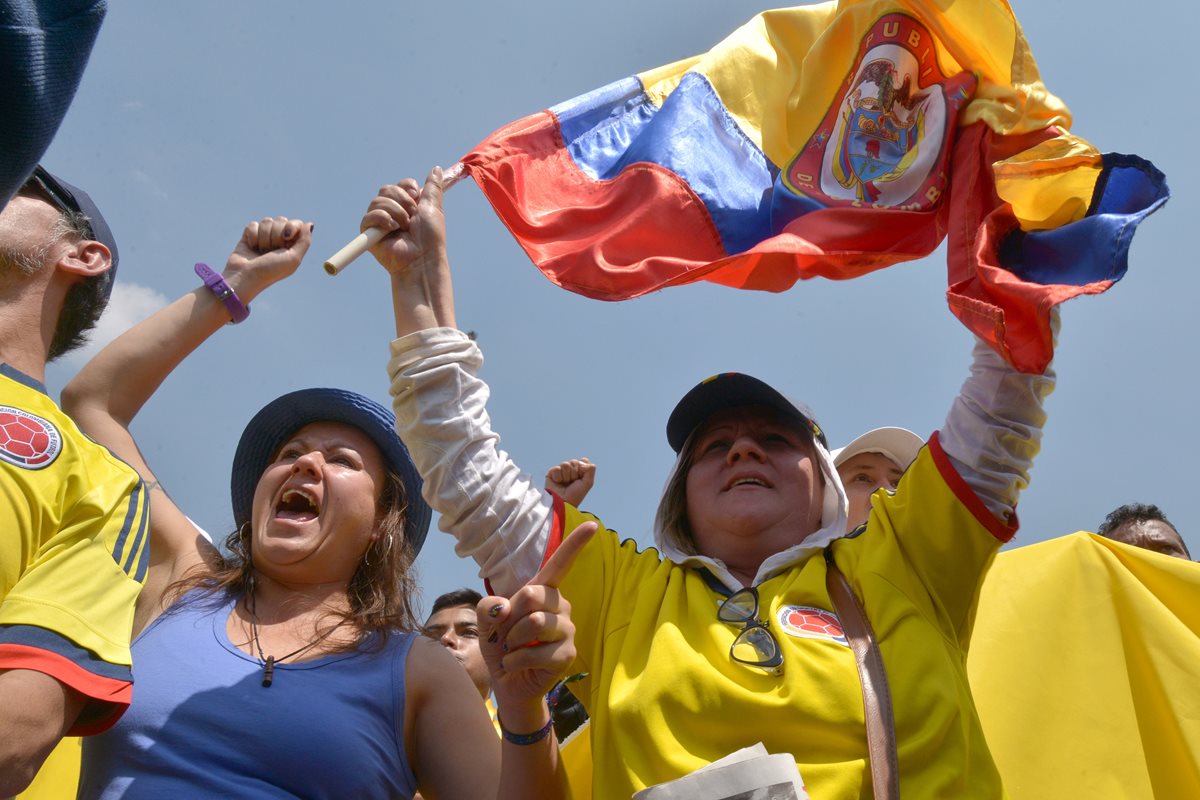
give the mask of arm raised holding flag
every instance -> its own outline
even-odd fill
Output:
[[[1019,373],[982,342],[976,343],[972,371],[946,418],[892,495],[876,494],[865,529],[846,532],[846,497],[821,429],[810,409],[751,376],[726,372],[703,381],[680,399],[667,424],[667,439],[677,456],[655,523],[656,548],[643,550],[603,526],[581,549],[578,563],[560,586],[572,609],[578,657],[570,672],[588,672],[578,694],[593,719],[594,797],[619,797],[682,776],[760,740],[771,753],[791,753],[813,797],[857,797],[877,786],[875,797],[886,798],[885,783],[914,796],[1000,796],[1000,779],[988,753],[962,668],[979,583],[996,550],[1016,532],[1015,505],[1040,444],[1044,401],[1055,376]],[[458,554],[474,558],[498,594],[515,591],[531,578],[589,515],[546,493],[501,450],[485,408],[490,389],[476,376],[483,360],[477,345],[456,327],[438,169],[421,185],[412,180],[380,189],[361,225],[389,231],[372,251],[390,274],[397,331],[389,367],[397,428],[424,479],[423,496],[440,512],[440,528],[456,537]],[[868,730],[886,715],[864,700],[859,664],[849,641],[861,642],[844,594],[835,603],[826,582],[844,574],[873,633],[892,696],[893,771],[868,745]]]

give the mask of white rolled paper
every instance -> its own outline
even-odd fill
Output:
[[[333,277],[366,252],[386,234],[380,228],[369,228],[357,236],[323,263],[326,273]],[[446,191],[465,177],[465,172],[461,162],[458,162],[443,172],[442,189]]]
[[[332,256],[324,262],[324,269],[331,276],[336,275],[351,263],[367,251],[385,235],[384,230],[377,228],[369,228],[357,236]]]

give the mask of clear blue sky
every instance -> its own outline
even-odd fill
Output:
[[[231,526],[228,470],[240,430],[258,408],[284,391],[315,385],[343,386],[387,402],[386,355],[392,325],[385,273],[368,257],[334,280],[323,273],[320,262],[357,231],[357,221],[379,185],[453,161],[502,124],[632,73],[705,50],[768,4],[703,0],[590,4],[481,2],[312,4],[218,0],[189,4],[120,0],[109,11],[79,93],[45,163],[88,191],[104,210],[121,246],[120,292],[104,325],[113,329],[198,285],[191,266],[200,259],[219,269],[247,220],[282,213],[316,222],[314,248],[296,276],[259,298],[247,323],[222,330],[172,377],[137,420],[134,431],[150,463],[184,511],[221,538]],[[926,435],[939,426],[968,366],[970,337],[946,309],[944,253],[851,282],[809,281],[779,296],[695,284],[619,305],[586,300],[554,287],[531,265],[469,181],[448,194],[447,215],[461,326],[476,331],[486,356],[493,422],[516,461],[538,476],[560,459],[586,454],[600,465],[598,485],[584,505],[621,533],[647,543],[654,509],[672,459],[662,430],[673,403],[696,381],[717,371],[747,371],[812,404],[835,446],[878,424],[903,425]],[[1200,293],[1192,231],[1200,214],[1191,186],[1198,174],[1187,134],[1198,120],[1185,92],[1199,15],[1194,4],[1101,2],[1023,0],[1014,4],[1048,87],[1072,107],[1075,132],[1107,151],[1139,153],[1165,170],[1177,196],[1136,235],[1128,277],[1109,294],[1067,304],[1043,450],[1020,508],[1019,546],[1096,525],[1111,508],[1129,501],[1157,502],[1200,554],[1200,514],[1195,506],[1197,358],[1193,303]],[[419,560],[426,609],[436,594],[475,581],[474,565],[455,558],[449,537],[433,532]],[[47,380],[55,394],[79,365],[74,359],[52,368]]]

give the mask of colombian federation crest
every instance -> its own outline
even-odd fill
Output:
[[[58,429],[49,421],[44,418],[11,406],[0,406],[0,461],[23,468],[35,470],[44,468],[53,463],[62,450],[62,436]]]
[[[849,646],[837,615],[820,608],[791,605],[783,605],[777,612],[777,620],[781,629],[788,635],[799,638],[821,639]]]
[[[928,210],[936,206],[948,187],[951,141],[959,109],[968,101],[977,81],[968,73],[946,76],[938,60],[936,40],[923,24],[905,14],[893,13],[882,16],[862,38],[855,64],[817,131],[784,172],[784,184],[798,194],[810,196],[829,206],[897,207],[912,210]]]

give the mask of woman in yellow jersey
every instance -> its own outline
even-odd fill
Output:
[[[248,424],[235,453],[231,486],[236,529],[222,554],[213,549],[160,487],[127,429],[131,420],[176,365],[226,322],[244,319],[251,298],[296,270],[310,243],[310,225],[280,217],[249,224],[221,276],[199,269],[205,285],[139,324],[102,351],[65,389],[64,404],[89,434],[118,454],[143,476],[152,507],[150,570],[134,624],[134,695],[131,709],[111,730],[85,744],[80,798],[203,797],[409,798],[419,788],[427,797],[502,798],[559,797],[563,791],[544,695],[575,656],[568,610],[553,587],[571,559],[568,551],[512,599],[486,598],[480,607],[485,650],[504,735],[498,739],[468,677],[444,649],[419,634],[411,609],[411,565],[425,537],[431,512],[421,497],[420,480],[384,406],[352,392],[322,388],[293,391],[269,403]]]
[[[899,789],[908,797],[997,797],[1003,793],[973,706],[963,665],[978,586],[994,554],[1016,531],[1015,503],[1040,442],[1044,398],[1053,387],[1054,375],[1018,375],[985,346],[977,343],[972,369],[942,428],[919,453],[893,493],[875,492],[866,526],[847,532],[847,497],[814,414],[762,381],[737,373],[712,376],[687,393],[668,418],[666,439],[678,456],[656,518],[656,549],[643,550],[603,527],[583,549],[579,563],[562,584],[577,628],[578,671],[590,674],[577,691],[592,718],[593,796],[624,799],[644,787],[678,778],[739,749],[762,741],[768,752],[792,754],[813,799],[871,797],[872,771],[858,666],[825,580],[833,564],[846,576],[874,631],[892,695]],[[522,584],[586,516],[554,495],[545,494],[500,451],[486,412],[488,389],[476,375],[483,358],[474,341],[456,328],[441,204],[440,171],[435,168],[423,186],[411,180],[381,189],[361,224],[391,232],[371,251],[390,274],[397,325],[389,366],[397,427],[424,479],[424,495],[441,515],[440,527],[458,538],[458,552],[471,554],[498,592]]]

